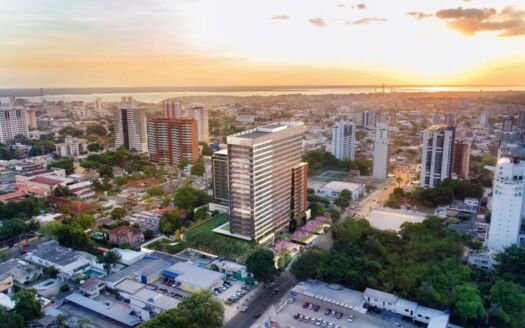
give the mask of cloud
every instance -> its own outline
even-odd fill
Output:
[[[347,24],[362,25],[371,23],[376,22],[385,22],[388,20],[384,18],[364,18],[362,19],[357,20],[350,22],[345,23]]]
[[[286,15],[276,15],[271,17],[272,20],[286,20],[290,19],[290,16]]]
[[[357,9],[361,9],[362,10],[366,9],[366,4],[360,3],[361,4],[357,4],[356,7]]]
[[[327,24],[324,19],[317,17],[316,18],[312,18],[308,20],[312,25],[319,27],[326,27],[327,25]]]
[[[500,32],[499,36],[512,36],[525,35],[525,10],[519,10],[513,7],[508,6],[499,11],[493,8],[473,8],[465,9],[461,7],[441,10],[436,12],[435,16],[446,21],[448,26],[462,33],[469,35],[474,35],[478,32],[490,31],[495,32]]]
[[[406,14],[412,16],[418,20],[420,20],[434,16],[432,14],[423,12],[409,12]]]

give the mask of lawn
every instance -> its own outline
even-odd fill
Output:
[[[146,246],[146,248],[163,252],[171,254],[175,254],[183,250],[186,246],[184,242],[179,242],[175,244],[175,242],[169,239],[165,238],[164,239],[160,239]]]
[[[235,260],[244,261],[249,254],[254,251],[257,246],[254,242],[252,242],[231,237],[214,232],[212,230],[228,222],[229,218],[227,214],[221,214],[204,222],[189,228],[184,237],[186,246],[209,253]]]

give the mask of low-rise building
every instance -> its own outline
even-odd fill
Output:
[[[142,244],[144,241],[144,237],[143,233],[141,229],[135,228],[128,226],[122,226],[112,229],[108,231],[109,242],[117,245],[126,244],[126,243],[132,245],[136,246]]]
[[[106,285],[105,281],[102,280],[97,278],[88,278],[79,288],[80,293],[85,296],[90,298],[94,298],[98,296],[103,289],[104,289]]]
[[[60,143],[55,145],[56,149],[55,153],[61,157],[78,156],[83,153],[87,152],[87,140],[85,139],[73,137],[66,137],[64,143]]]
[[[105,278],[108,288],[115,289],[115,286],[122,281],[129,278],[145,284],[150,284],[161,278],[163,273],[171,264],[170,262],[157,258],[148,256],[143,259],[135,263],[130,265],[122,270],[114,273]]]
[[[179,288],[190,293],[197,292],[203,290],[211,290],[222,285],[225,277],[223,273],[218,272],[199,267],[198,266],[188,262],[179,262],[166,269],[163,274],[167,277],[180,283]]]
[[[352,194],[352,199],[354,200],[359,199],[366,189],[364,184],[348,182],[338,181],[331,181],[319,189],[318,192],[319,195],[334,200],[338,198],[342,190],[349,190]]]
[[[17,259],[11,259],[5,262],[0,263],[0,273],[4,273],[8,274],[12,276],[14,281],[20,284],[24,284],[35,280],[42,275],[42,269],[35,266],[27,262]]]

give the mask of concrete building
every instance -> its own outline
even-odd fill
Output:
[[[0,273],[5,274],[9,274],[14,281],[22,285],[35,280],[42,275],[43,272],[41,268],[24,261],[17,259],[11,259],[5,262],[0,263]]]
[[[64,143],[60,143],[55,145],[56,149],[55,153],[61,157],[78,156],[86,152],[87,152],[87,140],[85,139],[73,137],[66,137]]]
[[[134,100],[130,97],[123,97],[118,108],[114,110],[113,114],[114,118],[115,134],[115,147],[117,148],[123,146],[129,151],[138,152],[147,152],[146,123],[144,110],[140,109]]]
[[[377,123],[381,122],[381,112],[376,112],[364,111],[366,112],[362,112],[362,126],[365,127],[375,127]]]
[[[480,125],[484,126],[488,126],[489,124],[489,114],[486,112],[482,112],[480,116]]]
[[[214,202],[222,205],[229,206],[229,196],[228,173],[228,153],[226,149],[219,151],[215,152],[212,156],[212,174],[213,192]]]
[[[93,259],[92,259],[80,252],[75,251],[72,249],[60,246],[57,241],[52,240],[41,244],[33,251],[27,254],[26,259],[27,260],[33,263],[46,267],[54,266],[56,268],[62,273],[69,277],[73,276],[76,273],[80,273],[89,268],[91,264],[91,260],[97,260],[93,255]]]
[[[451,178],[452,170],[453,151],[455,136],[455,128],[442,125],[437,125],[423,132],[423,141],[422,158],[421,171],[420,186],[433,188],[440,181]]]
[[[100,292],[105,289],[106,285],[105,281],[102,280],[97,278],[88,278],[79,288],[79,292],[83,295],[92,299],[100,295]]]
[[[523,131],[525,130],[525,111],[520,111],[518,115],[518,118],[517,127]]]
[[[163,275],[180,283],[179,289],[180,288],[185,291],[192,293],[207,290],[212,290],[215,288],[222,286],[225,276],[225,274],[200,267],[188,262],[178,262],[165,270]]]
[[[26,109],[26,113],[27,123],[29,129],[37,129],[37,126],[36,109],[31,107]]]
[[[144,238],[143,233],[141,229],[123,225],[119,227],[109,230],[108,233],[109,239],[108,237],[109,242],[117,245],[126,244],[132,245],[136,246],[141,244],[144,242]]]
[[[439,113],[433,113],[432,116],[432,125],[437,125],[441,123],[441,116],[443,116]]]
[[[332,200],[334,200],[338,198],[341,192],[345,189],[349,190],[352,194],[352,200],[359,199],[365,190],[365,185],[356,183],[339,181],[331,181],[319,189],[318,194],[321,196],[326,197]]]
[[[449,126],[455,126],[456,122],[456,117],[455,113],[450,113],[450,112],[446,114],[445,119],[445,125]]]
[[[197,130],[197,122],[193,119],[182,119],[156,118],[147,122],[148,143],[149,157],[151,162],[161,165],[177,166],[183,158],[194,164],[199,159],[199,152]]]
[[[334,123],[332,130],[332,153],[338,160],[348,159],[355,160],[356,125],[351,121],[341,120]]]
[[[29,132],[27,114],[26,110],[22,107],[15,104],[13,99],[10,104],[6,104],[0,103],[0,142],[5,144],[9,143],[13,140],[15,136],[20,135],[24,136],[29,137]]]
[[[452,174],[456,177],[460,179],[468,179],[469,173],[470,164],[471,144],[470,142],[462,140],[456,140],[454,144],[453,153],[452,170]]]
[[[514,119],[512,116],[508,116],[510,117],[507,117],[503,120],[502,129],[505,132],[512,132],[514,128]]]
[[[99,113],[102,112],[102,99],[99,97],[97,97],[94,101],[94,110]]]
[[[164,118],[172,119],[176,119],[183,118],[184,116],[184,110],[181,102],[178,98],[174,100],[168,100],[164,101]]]
[[[292,188],[293,168],[301,162],[302,138],[306,128],[302,122],[279,122],[241,132],[227,137],[228,149],[228,167],[230,202],[230,227],[231,233],[243,236],[259,242],[264,242],[270,240],[275,232],[283,230],[288,227],[292,213],[291,207],[293,196],[291,192]]]
[[[198,137],[198,141],[209,142],[209,130],[208,109],[204,105],[200,104],[193,104],[187,107],[187,116],[196,120],[197,122]]]
[[[308,181],[308,164],[304,162],[298,164],[292,168],[292,187],[291,191],[292,197],[292,217],[297,220],[305,217],[305,213],[308,209],[307,193]]]
[[[491,218],[487,244],[489,249],[500,252],[505,248],[519,242],[522,219],[525,212],[525,181],[524,177],[525,173],[525,160],[522,158],[514,157],[510,153],[499,158],[496,168],[493,186],[493,190]]]
[[[388,145],[389,141],[388,134],[388,126],[383,123],[378,123],[376,126],[376,133],[374,146],[373,163],[373,177],[378,179],[382,179],[386,178],[388,174],[389,154],[389,149]]]

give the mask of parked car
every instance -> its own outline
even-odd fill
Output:
[[[241,312],[246,312],[248,310],[248,306],[244,305],[246,306],[244,306],[241,308]]]
[[[305,302],[302,307],[306,309],[309,305],[309,303],[307,302]]]
[[[349,322],[353,322],[354,318],[353,315],[350,315],[347,320]]]
[[[332,311],[331,309],[326,309],[325,313],[323,314],[327,315],[330,315]]]
[[[319,305],[314,305],[313,308],[314,311],[317,312],[319,311],[320,307]]]

